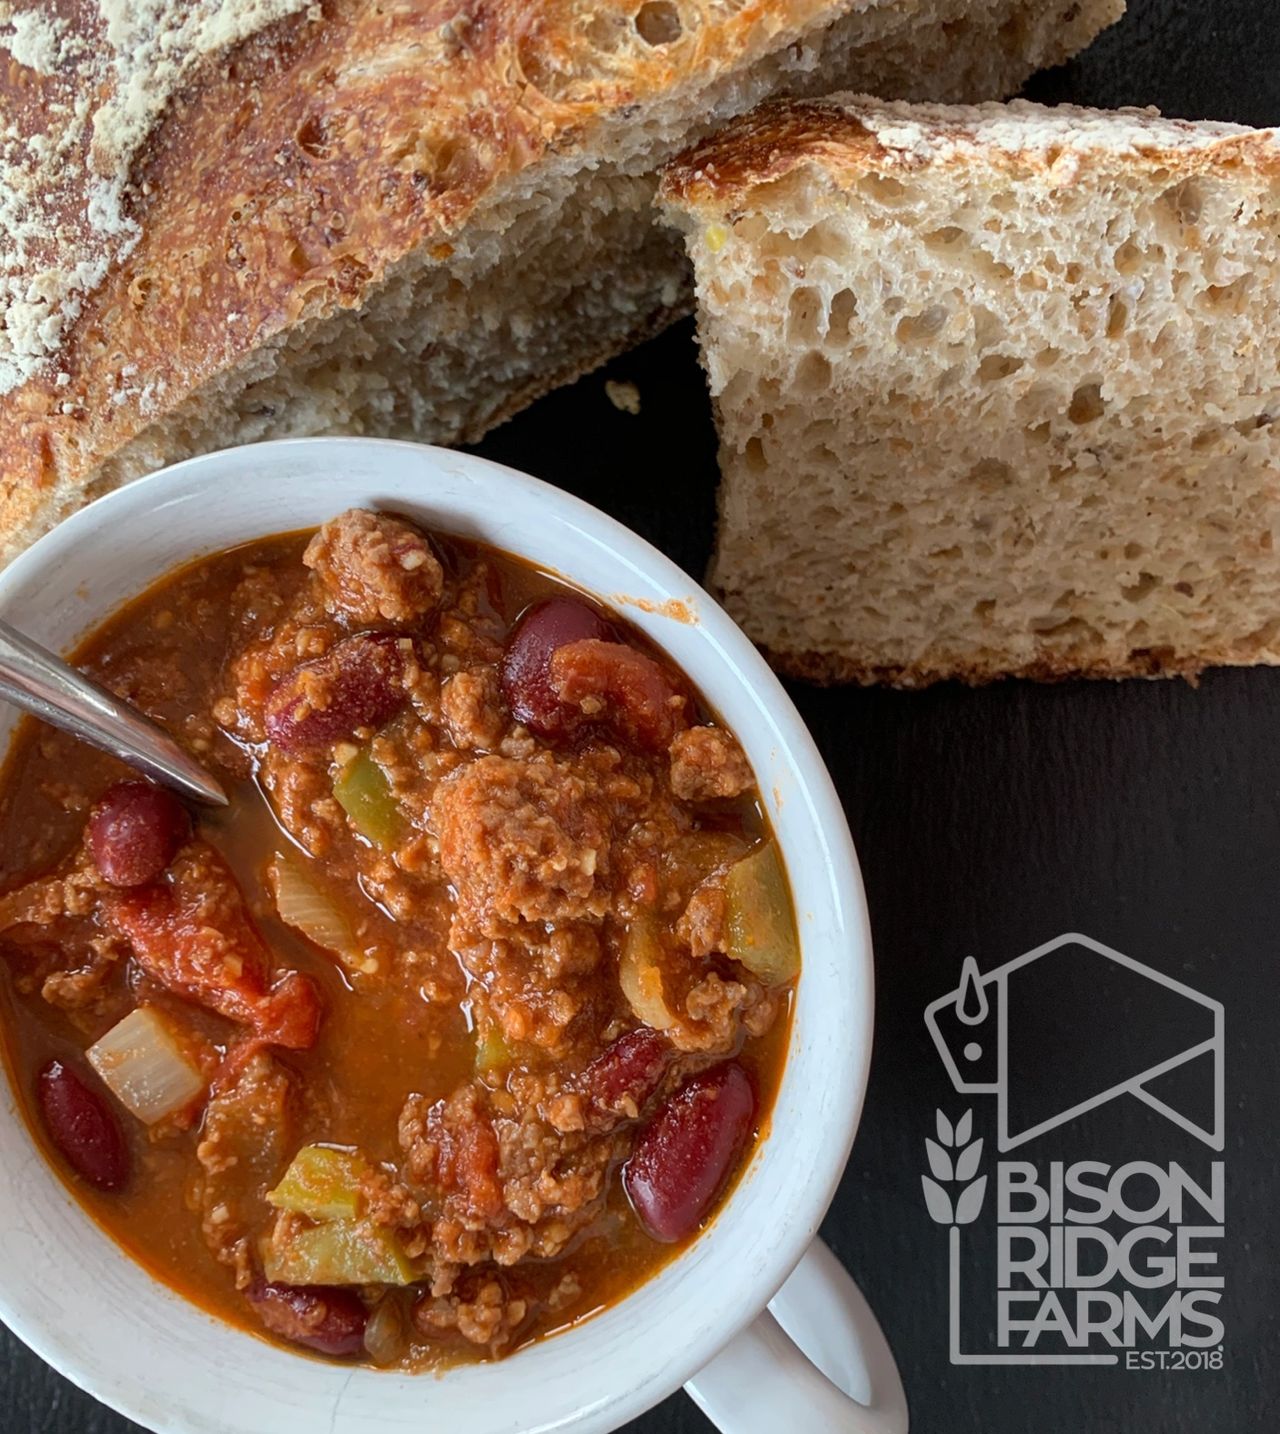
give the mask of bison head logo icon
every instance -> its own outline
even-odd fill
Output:
[[[972,956],[965,961],[959,986],[927,1007],[924,1020],[955,1087],[960,1094],[993,1094],[997,1097],[998,1149],[1007,1151],[1126,1094],[1142,1101],[1215,1150],[1223,1150],[1223,1007],[1219,1002],[1088,937],[1068,933],[982,975]]]

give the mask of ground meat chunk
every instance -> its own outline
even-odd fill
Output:
[[[458,672],[443,684],[440,694],[441,712],[453,744],[460,749],[490,751],[497,749],[506,731],[507,715],[497,667],[486,665]]]
[[[323,525],[306,548],[303,561],[314,572],[321,585],[325,607],[331,614],[367,625],[389,622],[403,625],[413,623],[435,609],[443,592],[443,571],[426,537],[408,522],[367,510],[351,509]]]
[[[602,918],[608,906],[609,810],[591,777],[566,760],[519,761],[491,755],[472,762],[441,784],[432,803],[432,821],[439,840],[442,866],[456,892],[460,922],[479,934],[498,937],[520,920],[555,923]]]
[[[432,1102],[422,1095],[410,1096],[401,1114],[399,1131],[409,1179],[420,1192],[423,1212],[431,1216],[432,1253],[438,1265],[472,1265],[487,1260],[510,1267],[529,1255],[539,1259],[555,1258],[603,1208],[609,1172],[623,1152],[620,1137],[559,1130],[531,1109],[512,1115],[496,1115],[484,1090],[468,1083],[444,1100]]]
[[[737,797],[752,786],[753,776],[745,756],[735,738],[721,727],[694,726],[676,735],[670,746],[671,781],[674,794],[682,800],[697,801]]]
[[[113,997],[106,985],[115,972],[117,963],[128,954],[128,945],[109,936],[100,936],[89,939],[85,963],[73,969],[55,971],[44,978],[40,992],[47,1002],[68,1011],[84,1010],[107,1005]]]
[[[473,1344],[487,1347],[490,1353],[496,1353],[508,1344],[529,1313],[531,1307],[524,1298],[508,1294],[498,1278],[483,1278],[473,1282],[475,1287],[469,1291],[459,1291],[443,1296],[426,1295],[416,1305],[413,1314],[415,1327],[426,1339],[435,1340],[457,1335]]]
[[[245,1288],[254,1276],[250,1234],[270,1210],[261,1194],[275,1185],[294,1147],[290,1078],[284,1068],[265,1052],[259,1051],[236,1068],[233,1061],[208,1102],[202,1136],[195,1153],[203,1172],[195,1190],[204,1239],[218,1260],[234,1268],[238,1288]]]
[[[0,898],[0,933],[27,926],[51,926],[63,918],[77,918],[91,915],[98,900],[107,887],[87,853],[81,851],[70,869],[50,877],[28,883]]]
[[[689,989],[684,1004],[684,1012],[688,1017],[668,1033],[673,1044],[682,1051],[725,1055],[735,1049],[743,1032],[753,1037],[763,1035],[773,1023],[779,1010],[778,996],[749,976],[737,981],[711,972]]]
[[[414,1182],[432,1192],[446,1209],[469,1225],[485,1222],[503,1210],[502,1188],[498,1177],[499,1145],[481,1094],[475,1086],[466,1085],[445,1100],[429,1102],[421,1095],[410,1096],[401,1114],[399,1126],[400,1141],[408,1157],[408,1171]]]
[[[506,1205],[522,1223],[537,1230],[536,1252],[545,1258],[561,1251],[575,1233],[602,1208],[608,1174],[615,1150],[614,1142],[557,1130],[530,1111],[518,1119],[501,1119],[496,1123]]]
[[[726,923],[727,905],[724,890],[717,879],[703,883],[694,891],[676,928],[677,937],[687,945],[695,958],[701,959],[715,952],[723,952],[726,945]]]
[[[603,952],[597,929],[577,922],[546,933],[539,927],[512,928],[509,937],[457,947],[457,953],[476,988],[472,1003],[480,1002],[508,1042],[535,1044],[559,1056],[571,1026],[589,1002],[591,991],[590,975],[599,967]]]

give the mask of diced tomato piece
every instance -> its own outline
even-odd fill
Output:
[[[488,1114],[475,1088],[463,1087],[448,1099],[437,1102],[430,1110],[427,1120],[427,1134],[434,1147],[436,1178],[443,1193],[454,1197],[464,1206],[468,1216],[489,1218],[499,1214],[505,1206],[499,1173],[500,1148]]]
[[[550,684],[562,702],[588,721],[601,724],[639,749],[664,750],[687,722],[685,697],[679,693],[665,669],[656,661],[628,644],[588,638],[557,648],[550,660]]]
[[[309,978],[290,970],[272,985],[269,952],[251,923],[235,878],[218,853],[204,842],[194,841],[185,846],[171,865],[166,879],[149,886],[109,895],[104,902],[105,919],[129,942],[139,966],[151,978],[175,993],[252,1029],[262,1042],[298,1049],[309,1048],[317,1036],[321,1011],[318,993]]]

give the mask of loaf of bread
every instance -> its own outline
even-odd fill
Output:
[[[665,173],[661,198],[685,232],[696,270],[700,342],[721,429],[722,494],[713,581],[731,612],[785,672],[812,678],[919,686],[941,679],[1194,674],[1208,665],[1280,662],[1280,411],[1280,143],[1275,132],[1018,103],[967,108],[900,105],[843,96],[764,107],[685,155]]]
[[[0,3],[0,99],[6,124],[0,128],[0,557],[7,556],[86,498],[172,460],[249,439],[340,432],[468,442],[533,398],[657,329],[692,303],[679,241],[652,219],[653,170],[692,138],[775,92],[815,92],[846,80],[900,94],[961,98],[1012,92],[1035,67],[1067,58],[1121,12],[1124,0],[462,0],[452,8],[427,0],[182,0],[69,0],[55,8]]]

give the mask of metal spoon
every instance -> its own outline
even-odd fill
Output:
[[[195,800],[214,805],[228,804],[223,788],[156,723],[60,659],[54,654],[0,619],[0,695],[17,706],[119,758],[159,782]]]

